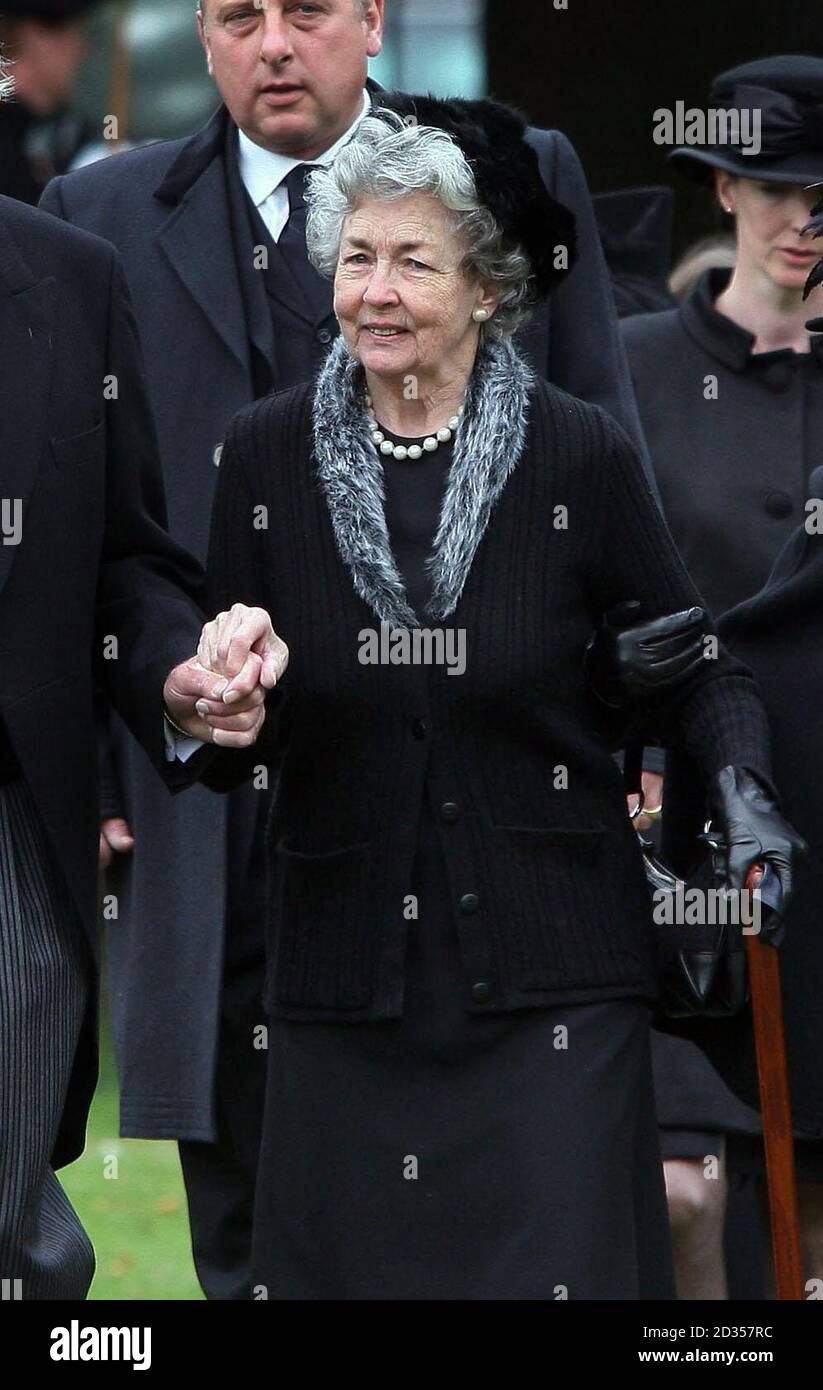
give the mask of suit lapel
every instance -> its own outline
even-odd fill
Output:
[[[248,338],[229,222],[224,171],[221,159],[215,158],[190,189],[158,234],[158,242],[179,277],[213,328],[240,363],[248,369]]]
[[[252,242],[248,210],[249,202],[240,173],[237,152],[237,128],[231,127],[226,130],[224,151],[226,185],[232,229],[232,237],[240,263],[238,269],[241,283],[249,337],[266,362],[273,364],[275,360],[275,348],[272,318],[261,272],[255,268],[250,258]]]
[[[3,533],[0,537],[0,592],[5,585],[20,544],[8,544],[12,525],[25,515],[47,436],[49,394],[53,365],[53,326],[55,281],[50,277],[37,282],[17,251],[6,226],[0,236],[0,430],[3,434],[0,456]]]
[[[170,215],[157,234],[158,244],[182,282],[213,328],[242,366],[249,370],[248,335],[234,251],[223,154],[229,117],[225,107],[221,107],[204,128],[186,144],[156,190],[154,197],[171,207]]]
[[[331,284],[320,276],[307,261],[305,280],[299,280],[292,271],[276,242],[269,238],[267,242],[271,265],[276,273],[269,280],[270,293],[293,313],[312,326],[317,326],[333,315],[333,293]]]

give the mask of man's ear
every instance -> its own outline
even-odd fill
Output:
[[[385,18],[385,6],[386,0],[371,0],[365,21],[368,28],[367,41],[367,57],[373,58],[379,55],[382,50]]]
[[[198,36],[206,56],[208,74],[213,76],[213,68],[210,45],[206,28],[205,21],[202,11],[198,10],[196,14]]]

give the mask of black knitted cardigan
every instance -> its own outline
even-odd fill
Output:
[[[593,626],[603,612],[622,600],[637,599],[650,617],[700,602],[648,490],[634,447],[608,414],[534,378],[510,345],[487,345],[479,353],[452,464],[431,562],[437,600],[435,625],[464,633],[466,672],[453,676],[445,664],[363,662],[368,634],[418,626],[391,553],[383,509],[382,466],[368,436],[362,370],[339,341],[315,385],[303,385],[259,402],[235,420],[223,452],[208,562],[212,612],[239,601],[265,607],[291,652],[289,670],[270,699],[265,742],[241,754],[223,751],[204,770],[203,781],[222,790],[268,766],[278,783],[267,837],[270,869],[268,1007],[279,1017],[356,1021],[394,1017],[402,1012],[404,951],[421,799],[427,790],[449,813],[440,828],[465,974],[465,1009],[478,1014],[585,999],[654,994],[650,901],[614,758],[615,727],[585,686],[582,657]],[[767,724],[751,676],[722,649],[651,712],[654,731],[696,758],[705,776],[732,762],[769,775]]]

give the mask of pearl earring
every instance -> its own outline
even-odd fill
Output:
[[[475,322],[479,323],[483,323],[487,321],[489,317],[489,313],[486,309],[478,307],[472,311],[472,317]]]
[[[723,210],[725,213],[730,215],[732,213],[732,209],[730,205],[724,204],[723,206]]]

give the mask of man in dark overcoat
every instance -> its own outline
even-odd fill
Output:
[[[221,448],[231,416],[258,396],[308,378],[317,370],[337,333],[330,286],[309,266],[304,250],[303,165],[329,161],[381,93],[367,78],[368,59],[380,53],[385,0],[327,0],[317,5],[204,0],[198,14],[199,33],[224,104],[196,136],[132,151],[52,182],[42,202],[48,210],[107,237],[121,250],[135,303],[164,467],[172,533],[203,559]],[[251,1214],[262,1101],[262,825],[269,796],[264,777],[223,799],[201,786],[174,802],[164,797],[141,751],[115,714],[111,723],[116,769],[108,783],[106,838],[117,850],[119,918],[109,935],[114,1023],[121,1090],[121,1132],[129,1136],[179,1139],[199,1278],[209,1297],[247,1297]],[[606,407],[640,443],[641,435],[585,179],[573,148],[559,131],[530,131],[547,187],[577,218],[577,266],[528,327],[521,344],[541,372],[569,391]]]
[[[90,1243],[53,1171],[82,1151],[87,1111],[96,1078],[96,870],[99,813],[94,692],[103,691],[131,732],[162,795],[185,787],[207,754],[182,745],[165,722],[164,703],[181,732],[208,740],[209,728],[194,712],[198,696],[215,695],[215,678],[192,664],[203,620],[196,601],[202,586],[201,567],[167,534],[162,479],[122,266],[109,244],[16,201],[0,196],[0,453],[2,464],[0,555],[0,1277],[3,1299],[84,1298],[95,1267]],[[244,701],[230,707],[235,720]]]

